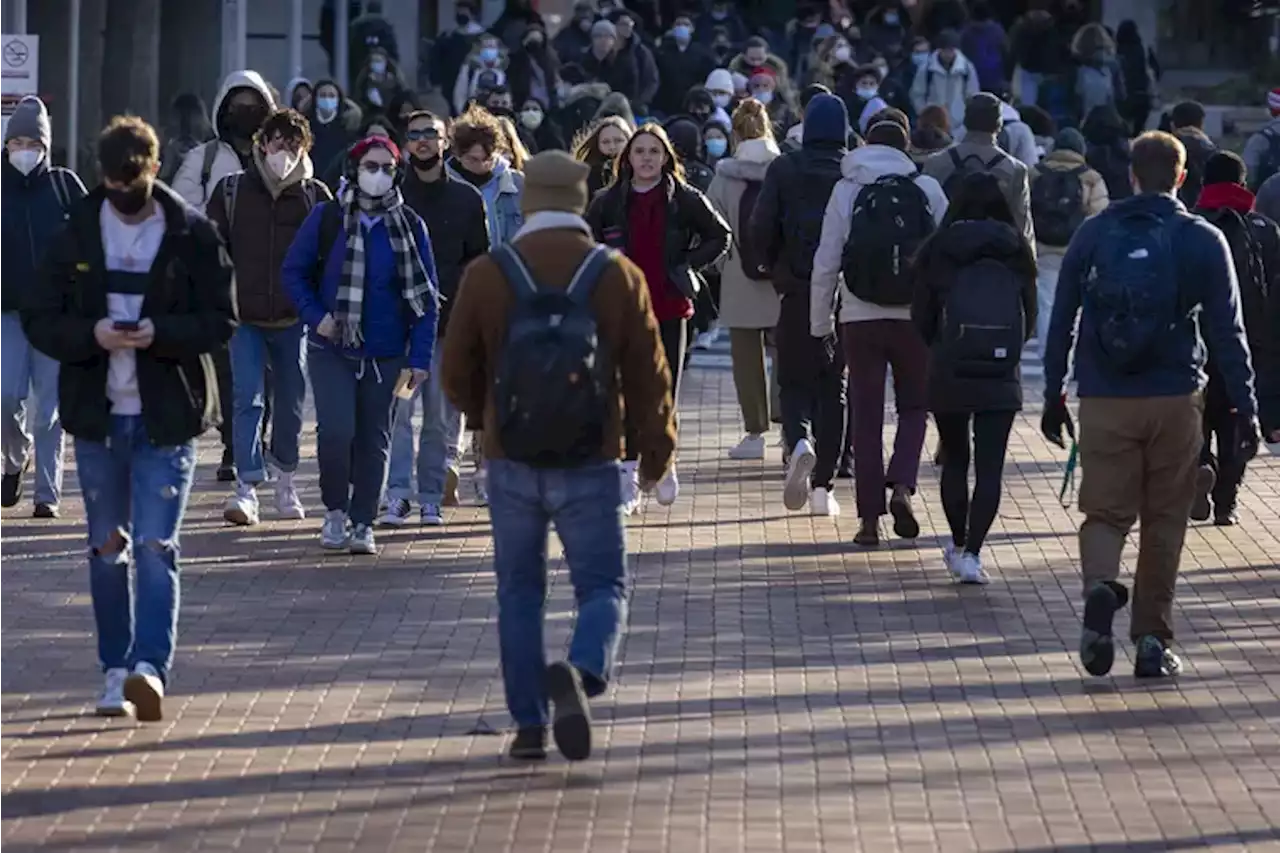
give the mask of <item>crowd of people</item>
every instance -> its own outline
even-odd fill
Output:
[[[772,423],[782,423],[784,474],[776,492],[787,510],[839,516],[838,479],[853,477],[857,548],[878,547],[885,515],[895,536],[915,540],[917,479],[930,415],[938,432],[941,502],[951,533],[942,561],[959,583],[988,583],[981,550],[999,507],[1008,439],[1025,398],[1020,359],[1035,338],[1046,361],[1042,432],[1057,445],[1076,435],[1065,392],[1073,369],[1079,397],[1085,669],[1105,675],[1114,661],[1113,616],[1131,597],[1118,578],[1124,537],[1142,520],[1131,629],[1138,677],[1174,675],[1173,589],[1188,518],[1234,525],[1241,480],[1261,438],[1280,443],[1280,192],[1280,87],[1266,97],[1275,120],[1247,143],[1243,158],[1213,145],[1198,103],[1175,105],[1165,131],[1146,131],[1155,58],[1136,41],[1148,87],[1136,83],[1131,21],[1116,33],[1072,16],[1079,3],[1039,4],[1005,33],[990,2],[882,3],[867,11],[806,6],[780,30],[740,20],[727,1],[677,13],[659,41],[649,41],[663,10],[584,2],[554,39],[527,3],[516,2],[487,30],[461,2],[457,29],[438,41],[432,66],[450,96],[434,112],[408,87],[374,26],[351,100],[332,79],[291,81],[284,96],[254,70],[228,75],[207,118],[196,97],[180,96],[165,140],[139,117],[115,117],[99,137],[96,187],[48,161],[52,133],[46,107],[33,97],[19,103],[4,134],[4,507],[19,504],[32,460],[36,517],[60,513],[63,430],[73,435],[89,530],[91,586],[105,681],[97,712],[160,719],[178,619],[178,532],[195,475],[195,438],[220,427],[228,524],[259,525],[266,488],[279,518],[307,517],[296,481],[308,384],[316,413],[322,548],[375,555],[377,526],[442,525],[461,495],[464,424],[473,435],[474,497],[492,517],[503,673],[518,758],[543,758],[548,724],[567,758],[590,755],[590,700],[607,689],[626,609],[624,522],[651,492],[662,506],[678,501],[679,388],[694,345],[727,328],[744,436],[725,452],[735,460],[764,460]],[[541,636],[548,525],[560,532],[580,611],[568,660],[547,666]],[[897,419],[887,466],[883,447],[886,382],[892,376]]]

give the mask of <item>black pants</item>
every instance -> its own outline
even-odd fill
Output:
[[[1236,426],[1231,413],[1232,405],[1226,394],[1224,383],[1218,371],[1210,365],[1203,420],[1203,443],[1200,462],[1214,469],[1217,478],[1211,496],[1215,514],[1225,515],[1236,510],[1239,490],[1245,474],[1247,460],[1241,458],[1235,433]]]
[[[842,450],[846,445],[846,393],[847,383],[842,349],[834,336],[826,341],[812,338],[805,329],[798,328],[799,319],[785,328],[780,324],[775,337],[778,381],[781,387],[781,421],[784,440],[789,455],[801,439],[810,439],[815,445],[816,459],[811,481],[813,487],[831,489]],[[784,312],[790,313],[792,296],[784,298]],[[804,305],[804,320],[807,325],[807,301]]]
[[[1009,437],[1016,414],[1013,410],[972,413],[935,413],[934,417],[939,434],[942,454],[941,495],[944,512],[952,532],[953,544],[977,556],[995,518],[1001,497],[1003,468]],[[971,454],[970,427],[972,421],[972,455],[974,474],[974,489],[970,499],[968,480]]]
[[[673,411],[678,410],[678,395],[679,381],[684,367],[687,344],[688,321],[683,318],[672,320],[658,320],[661,339],[671,375],[673,402]],[[626,447],[626,457],[629,462],[638,459],[637,440],[630,418],[625,418],[624,428]]]
[[[233,450],[233,386],[229,347],[225,344],[214,351],[213,355],[222,415],[222,423],[218,426],[225,459],[230,460],[234,459]]]

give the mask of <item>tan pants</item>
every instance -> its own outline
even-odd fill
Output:
[[[1172,603],[1194,490],[1202,437],[1203,395],[1137,398],[1082,398],[1079,409],[1081,482],[1078,507],[1086,516],[1078,535],[1085,594],[1098,582],[1117,580],[1124,543],[1136,520],[1141,519],[1140,542],[1132,599],[1131,638],[1152,634],[1166,641],[1172,639]]]
[[[769,431],[771,402],[775,398],[771,386],[771,377],[767,375],[766,366],[767,330],[734,328],[729,330],[733,378],[746,432],[752,434],[763,434]]]

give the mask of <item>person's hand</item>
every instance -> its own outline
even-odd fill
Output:
[[[94,326],[94,336],[99,346],[108,351],[115,351],[133,348],[129,338],[130,332],[115,328],[115,321],[108,317],[100,319]]]
[[[415,390],[428,381],[430,375],[428,370],[416,368],[411,368],[411,376],[407,387],[411,390]]]
[[[1065,395],[1061,395],[1056,398],[1046,402],[1041,421],[1041,431],[1046,439],[1062,448],[1067,447],[1063,432],[1065,428],[1066,435],[1074,439],[1075,435],[1074,423],[1067,406]]]
[[[155,328],[153,322],[149,319],[143,319],[139,321],[137,330],[125,332],[129,347],[137,349],[147,349],[153,344],[155,335]]]
[[[338,327],[337,322],[330,313],[325,316],[317,326],[315,330],[318,335],[331,341],[336,340],[338,332]]]
[[[1233,418],[1235,422],[1234,437],[1241,459],[1246,461],[1252,459],[1257,453],[1261,439],[1261,428],[1257,417],[1252,415],[1245,415],[1238,412],[1233,412]]]

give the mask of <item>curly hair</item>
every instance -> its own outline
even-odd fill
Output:
[[[312,150],[313,140],[309,122],[298,110],[290,108],[281,108],[271,113],[254,135],[254,143],[262,148],[277,136],[288,142],[298,141],[299,150],[304,152]]]
[[[745,98],[732,113],[731,121],[733,134],[741,141],[757,139],[773,139],[774,135],[771,121],[766,108],[764,104],[754,98]]]
[[[514,170],[523,173],[526,164],[532,156],[520,138],[515,125],[508,117],[498,117],[499,124],[502,130],[502,138],[498,149],[507,159]]]
[[[100,172],[108,179],[124,183],[132,183],[159,165],[159,139],[153,127],[140,117],[126,114],[114,116],[99,136],[97,151]]]
[[[473,105],[455,120],[453,127],[453,149],[460,156],[478,144],[486,154],[490,155],[495,151],[503,151],[505,132],[497,117],[479,105]]]

